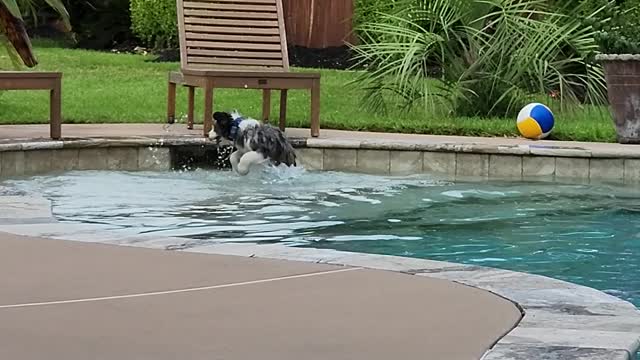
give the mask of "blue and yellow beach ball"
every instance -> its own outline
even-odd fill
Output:
[[[554,126],[554,116],[551,110],[545,105],[538,103],[532,103],[525,106],[518,115],[517,120],[517,128],[522,136],[529,139],[544,139],[550,134]]]

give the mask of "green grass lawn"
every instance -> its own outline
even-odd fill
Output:
[[[165,121],[168,72],[179,68],[179,63],[154,63],[151,56],[106,53],[63,48],[49,42],[35,41],[35,50],[40,63],[36,71],[63,71],[63,115],[65,123],[161,123]],[[360,106],[361,92],[345,85],[355,77],[355,72],[344,71],[318,70],[322,73],[321,128],[449,135],[492,136],[516,136],[515,119],[503,119],[455,118],[431,115],[420,111],[403,112],[399,111],[383,116],[370,112]],[[564,140],[600,141],[615,142],[615,133],[607,108],[592,108],[566,114],[556,114],[557,119],[552,138]],[[0,124],[26,124],[46,122],[48,117],[48,93],[41,91],[12,91],[0,93]],[[220,110],[237,108],[247,115],[257,117],[261,112],[261,92],[256,90],[218,89],[215,94],[214,107]],[[289,91],[288,127],[308,127],[309,94],[305,91]],[[186,114],[186,91],[179,89],[177,117]],[[0,51],[0,69],[11,69],[8,57]],[[278,112],[278,93],[272,96],[272,117],[276,119]],[[201,123],[202,93],[197,92],[197,121]]]

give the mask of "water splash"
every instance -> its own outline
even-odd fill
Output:
[[[163,129],[166,134],[168,134],[172,132],[174,128],[175,125],[181,123],[186,123],[188,119],[187,115],[181,112],[180,116],[176,117],[175,121],[172,123],[166,123],[163,125]]]

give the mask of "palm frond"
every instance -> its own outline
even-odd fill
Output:
[[[451,109],[461,115],[502,115],[512,113],[538,93],[543,95],[559,91],[561,106],[587,101],[600,102],[607,98],[603,70],[589,60],[598,50],[594,30],[577,19],[552,10],[547,0],[403,0],[396,3],[390,13],[380,13],[375,22],[363,24],[365,36],[362,44],[354,47],[358,59],[368,65],[368,72],[356,80],[367,85],[367,96],[376,98],[375,106],[382,107],[385,92],[398,96],[406,102],[401,106],[420,103],[426,108],[434,106],[433,97],[446,97]],[[438,79],[432,79],[428,70],[429,66],[439,67],[442,73]],[[434,80],[438,82],[438,96],[428,89]]]

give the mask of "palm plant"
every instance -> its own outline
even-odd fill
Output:
[[[434,109],[437,102],[450,111],[461,116],[488,116],[512,114],[526,102],[541,94],[557,94],[561,106],[583,101],[599,103],[606,101],[606,88],[602,68],[591,60],[599,48],[594,39],[594,30],[583,21],[560,12],[553,11],[548,0],[395,0],[392,10],[378,13],[377,20],[366,23],[360,27],[362,44],[353,47],[361,64],[369,68],[358,78],[357,83],[366,90],[365,105],[377,111],[385,111],[389,93],[405,107],[421,104],[427,108]],[[439,70],[436,77],[432,72],[433,68]]]
[[[34,15],[39,4],[36,0],[0,0],[0,41],[5,47],[15,67],[19,68],[22,63],[28,67],[34,67],[38,63],[33,51],[29,37],[26,30],[25,24],[22,18],[22,12],[29,13]],[[61,0],[45,0],[47,4],[56,10],[61,16],[66,26],[70,29],[69,16]]]

